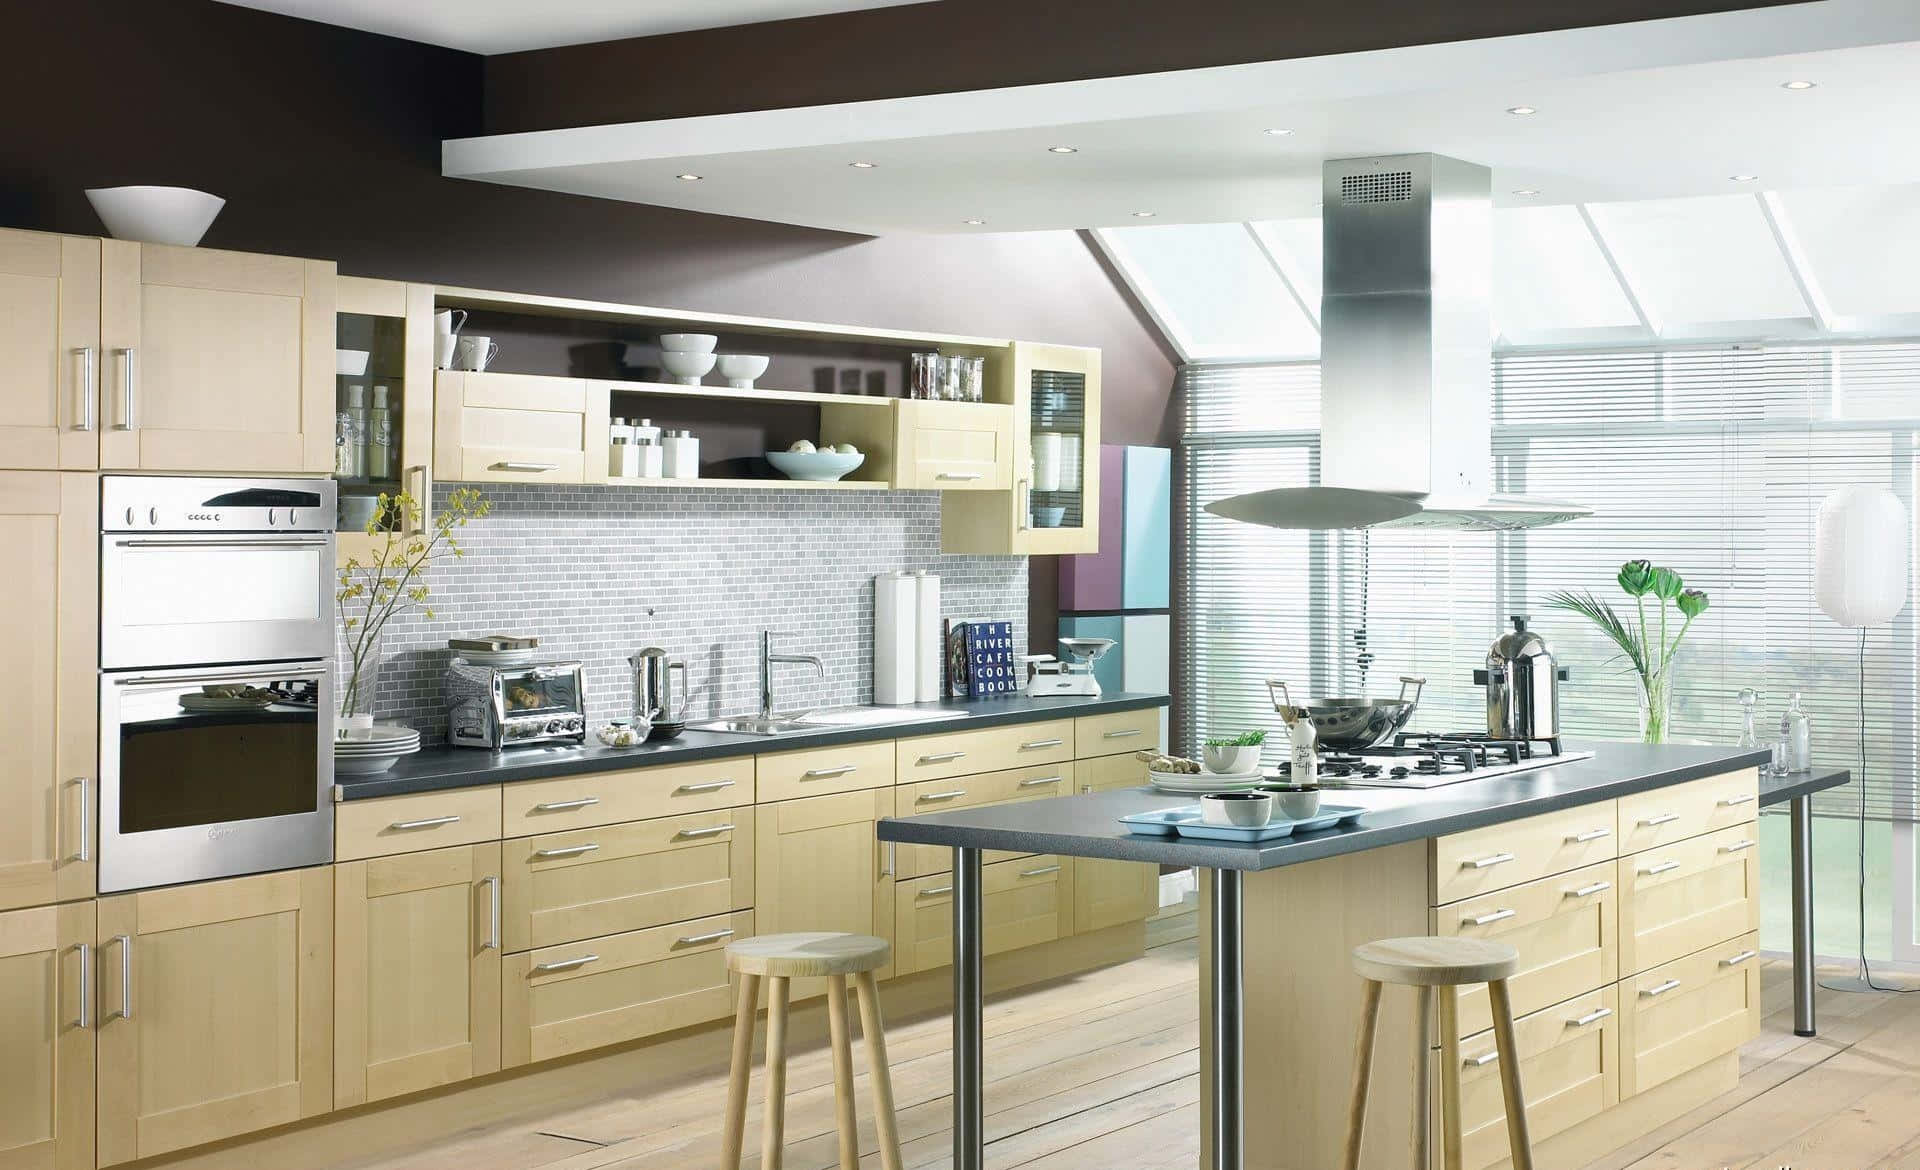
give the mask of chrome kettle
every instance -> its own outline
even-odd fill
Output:
[[[684,721],[687,681],[685,661],[669,660],[668,652],[658,647],[648,647],[631,656],[629,661],[633,674],[633,717],[636,722],[643,720],[652,725],[672,724]],[[671,677],[674,670],[680,671],[681,696],[677,713]]]
[[[1557,683],[1569,677],[1568,669],[1555,666],[1552,651],[1541,635],[1528,629],[1528,617],[1516,614],[1510,618],[1514,629],[1498,638],[1488,650],[1486,669],[1474,672],[1474,682],[1486,688],[1488,733],[1493,739],[1557,743],[1560,737]]]

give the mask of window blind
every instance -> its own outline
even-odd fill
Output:
[[[1397,531],[1303,533],[1263,529],[1207,515],[1203,504],[1237,492],[1310,483],[1318,473],[1318,380],[1314,366],[1188,367],[1181,376],[1187,411],[1182,464],[1185,532],[1181,603],[1191,632],[1176,662],[1185,700],[1177,740],[1188,750],[1205,735],[1257,726],[1279,731],[1262,680],[1277,676],[1309,695],[1392,695],[1404,674],[1428,680],[1414,725],[1429,730],[1484,728],[1484,694],[1470,679],[1510,614],[1528,614],[1575,676],[1560,688],[1568,734],[1627,739],[1638,735],[1638,692],[1599,633],[1577,616],[1546,609],[1542,600],[1557,589],[1589,589],[1628,612],[1633,607],[1612,581],[1620,562],[1640,556],[1674,568],[1713,602],[1689,632],[1679,659],[1671,736],[1732,744],[1741,734],[1740,688],[1761,690],[1760,740],[1777,739],[1779,714],[1796,690],[1813,723],[1816,760],[1857,769],[1856,634],[1827,620],[1812,600],[1814,514],[1826,493],[1846,483],[1889,487],[1913,506],[1920,461],[1920,344],[1865,345],[1498,354],[1494,371],[1494,477],[1499,489],[1576,500],[1595,509],[1594,517],[1563,526],[1499,535]],[[1868,630],[1866,698],[1869,813],[1880,819],[1916,820],[1916,687],[1920,658],[1912,603],[1888,626]],[[1822,812],[1857,809],[1855,789],[1819,797]]]

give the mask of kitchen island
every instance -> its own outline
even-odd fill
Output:
[[[1347,960],[1352,946],[1375,938],[1426,933],[1502,939],[1521,951],[1521,972],[1511,981],[1539,1166],[1575,1166],[1733,1086],[1738,1046],[1758,1031],[1756,769],[1766,752],[1707,746],[1597,743],[1594,758],[1418,792],[1351,790],[1330,797],[1370,809],[1356,824],[1252,845],[1131,836],[1116,818],[1185,803],[1141,788],[1020,805],[880,820],[880,840],[951,848],[955,953],[955,1167],[978,1170],[983,1160],[981,1033],[981,851],[990,849],[1200,867],[1209,874],[1201,988],[1208,1144],[1215,1167],[1318,1170],[1339,1164],[1360,985]],[[1420,1037],[1422,1059],[1440,1061],[1442,1051],[1471,1051],[1471,1067],[1443,1070],[1461,1091],[1463,1165],[1494,1166],[1504,1162],[1505,1133],[1494,1070],[1478,1049],[1488,1010],[1484,989],[1462,989],[1457,1035]],[[1411,1075],[1396,1076],[1391,1055],[1377,1070],[1364,1160],[1367,1167],[1403,1164],[1413,1115]],[[1410,996],[1386,997],[1381,1052],[1412,1032]]]

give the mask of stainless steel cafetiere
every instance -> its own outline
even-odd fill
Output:
[[[670,659],[667,651],[658,647],[648,647],[631,656],[629,661],[633,674],[633,717],[637,724],[642,719],[656,728],[684,725],[687,696],[687,668],[684,661]],[[672,673],[677,670],[680,674],[680,693],[677,703],[672,682]]]
[[[1566,667],[1556,667],[1551,649],[1540,634],[1528,629],[1528,617],[1516,614],[1510,618],[1514,629],[1498,638],[1488,650],[1486,669],[1474,672],[1474,682],[1486,688],[1488,733],[1493,739],[1551,743],[1557,748],[1561,733],[1558,723],[1558,682],[1569,677]]]

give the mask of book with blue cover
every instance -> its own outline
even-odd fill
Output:
[[[1017,693],[1021,684],[1016,671],[1011,621],[975,621],[964,624],[969,696],[978,699],[1004,697]]]

